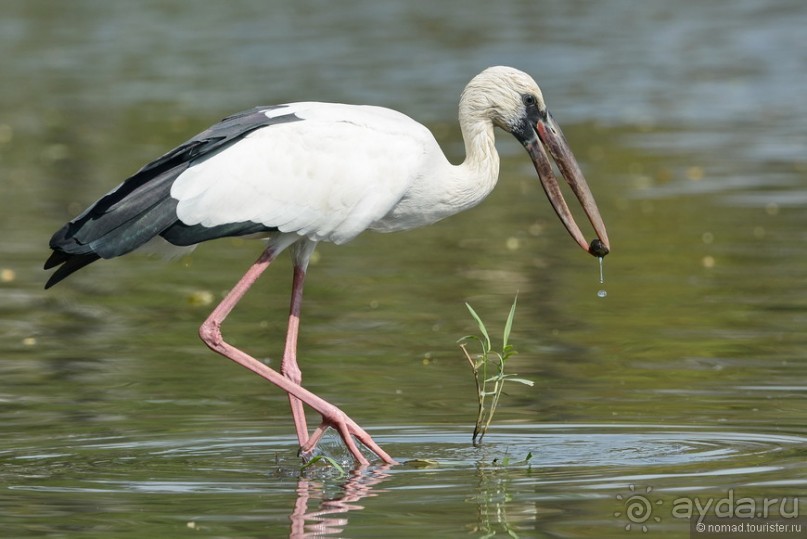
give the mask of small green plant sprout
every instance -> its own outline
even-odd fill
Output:
[[[481,336],[469,335],[459,339],[458,343],[465,357],[471,366],[476,383],[478,403],[478,413],[472,439],[473,446],[479,446],[491,423],[502,393],[504,382],[514,382],[532,386],[534,382],[525,378],[521,378],[514,374],[505,374],[505,368],[507,360],[516,353],[509,341],[517,303],[516,295],[506,322],[503,334],[501,352],[493,351],[492,342],[485,324],[470,304],[466,303],[466,306],[479,328]],[[481,353],[472,355],[467,348],[468,341],[475,341],[480,344]]]
[[[312,468],[315,464],[320,463],[333,468],[337,472],[339,477],[343,477],[347,475],[343,467],[333,458],[328,456],[322,455],[316,455],[307,462],[302,465],[301,470],[302,471]]]

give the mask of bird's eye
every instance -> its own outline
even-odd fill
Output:
[[[523,101],[524,105],[529,106],[533,106],[535,105],[537,101],[535,96],[531,94],[525,94],[523,97]]]

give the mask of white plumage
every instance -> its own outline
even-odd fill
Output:
[[[385,108],[322,103],[294,103],[282,106],[284,113],[296,115],[301,121],[268,126],[253,131],[237,143],[210,157],[199,161],[177,177],[171,189],[170,195],[178,200],[177,215],[186,225],[202,224],[207,227],[248,220],[316,241],[346,242],[368,228],[402,229],[429,223],[425,214],[407,215],[407,222],[385,223],[381,221],[407,193],[428,192],[428,183],[440,185],[441,179],[433,173],[451,167],[428,129],[404,115]],[[434,214],[431,221],[444,216]]]

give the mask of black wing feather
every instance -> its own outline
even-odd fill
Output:
[[[52,286],[72,273],[98,259],[115,257],[133,251],[159,234],[175,245],[190,245],[219,237],[251,234],[269,230],[263,225],[254,222],[236,223],[207,228],[200,225],[188,226],[178,220],[176,213],[177,200],[170,198],[170,189],[175,179],[198,159],[215,154],[255,130],[272,125],[301,120],[291,112],[268,118],[264,111],[285,107],[281,105],[272,107],[257,107],[228,117],[157,159],[149,163],[65,225],[52,236],[49,245],[53,252],[45,264],[45,270],[61,265],[48,281],[46,288]]]

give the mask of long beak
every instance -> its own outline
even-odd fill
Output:
[[[524,145],[532,159],[544,190],[550,202],[566,229],[583,249],[595,256],[603,256],[611,250],[606,230],[593,196],[574,156],[559,126],[547,110],[546,118],[538,121],[534,127],[538,137],[533,137]],[[589,244],[576,223],[562,194],[546,152],[544,146],[548,149],[562,174],[576,196],[593,227],[598,239]]]

